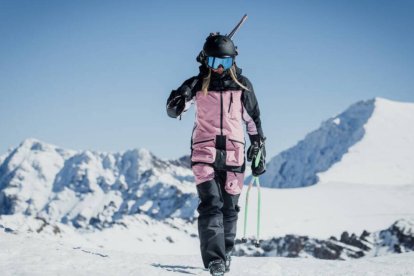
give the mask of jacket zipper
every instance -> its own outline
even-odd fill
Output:
[[[223,136],[223,91],[220,91],[220,101],[221,107],[220,120],[220,124],[221,136]]]
[[[230,94],[230,102],[228,110],[228,113],[230,113],[232,102],[233,104],[233,96],[231,95],[233,95],[231,91]]]

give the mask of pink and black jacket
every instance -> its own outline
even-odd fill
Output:
[[[211,166],[216,170],[243,173],[245,170],[245,141],[243,124],[246,124],[247,132],[250,138],[250,143],[264,137],[261,125],[259,106],[251,83],[245,76],[241,75],[241,69],[236,67],[237,80],[250,90],[245,90],[232,80],[231,76],[226,72],[220,75],[212,72],[207,96],[201,89],[202,79],[204,67],[200,65],[200,74],[187,80],[176,90],[171,93],[169,101],[175,92],[184,89],[191,89],[191,96],[185,99],[186,104],[184,112],[189,108],[192,103],[195,103],[195,111],[196,117],[191,139],[191,165],[204,164]],[[175,116],[181,116],[181,113]]]

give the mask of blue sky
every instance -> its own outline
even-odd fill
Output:
[[[414,101],[414,1],[207,1],[11,1],[0,0],[0,154],[29,136],[67,148],[106,151],[120,151],[144,146],[163,158],[175,158],[190,152],[190,138],[194,117],[193,107],[179,122],[166,116],[165,103],[170,91],[199,71],[195,59],[209,33],[214,31],[229,32],[245,12],[249,18],[233,40],[239,49],[238,64],[254,86],[262,113],[263,128],[267,138],[268,155],[272,156],[294,144],[320,125],[322,121],[339,113],[356,101],[369,99],[378,96],[400,101]]]

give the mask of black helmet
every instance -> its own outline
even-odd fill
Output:
[[[205,56],[223,57],[228,56],[234,57],[238,54],[235,46],[233,42],[229,37],[224,35],[220,35],[219,33],[211,33],[206,39],[206,41],[203,47],[203,49]]]
[[[218,32],[216,33],[212,33],[207,37],[202,50],[197,57],[197,61],[203,64],[205,64],[207,56],[220,57],[226,57],[230,56],[234,58],[238,54],[237,49],[233,42],[228,36],[222,35]]]

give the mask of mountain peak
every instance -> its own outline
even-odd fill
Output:
[[[319,129],[311,132],[294,146],[282,152],[271,160],[268,165],[268,172],[263,176],[265,185],[271,187],[300,187],[316,184],[321,178],[325,181],[337,181],[357,183],[383,183],[392,181],[402,184],[406,184],[414,180],[414,176],[409,168],[414,161],[410,156],[414,156],[414,104],[393,101],[383,98],[377,97],[372,99],[355,103],[338,115],[323,122]],[[351,161],[346,161],[346,169],[342,165],[350,154],[354,156]],[[342,169],[334,169],[335,173],[331,173],[333,168],[342,167]],[[364,153],[355,155],[358,151]]]
[[[376,107],[393,108],[398,108],[401,106],[409,106],[413,107],[414,105],[414,103],[410,102],[406,102],[393,100],[387,98],[379,97],[378,97],[373,98],[373,99],[375,103]]]
[[[414,184],[414,175],[412,171],[412,164],[414,164],[414,103],[393,101],[388,99],[376,97],[375,100],[375,107],[371,115],[363,127],[364,133],[360,140],[350,146],[340,160],[325,172],[319,173],[319,178],[324,182],[340,182],[391,185],[409,185]]]
[[[22,147],[31,149],[36,150],[40,150],[44,148],[45,146],[49,146],[51,144],[48,144],[38,139],[30,137],[23,140],[19,145],[19,147]]]

